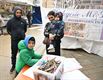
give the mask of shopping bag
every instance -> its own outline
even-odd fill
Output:
[[[47,37],[45,37],[43,41],[43,44],[49,45],[50,43],[50,39]]]

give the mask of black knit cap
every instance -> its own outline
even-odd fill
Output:
[[[14,12],[15,14],[17,10],[21,10],[21,13],[23,11],[21,7],[17,6],[14,8]]]

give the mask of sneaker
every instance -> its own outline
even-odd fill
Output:
[[[49,49],[48,52],[55,52],[55,49],[53,48],[51,49]]]
[[[48,48],[48,50],[55,48],[52,46],[54,45],[50,45]]]
[[[10,73],[12,73],[15,69],[15,67],[13,65],[11,69],[10,68]]]

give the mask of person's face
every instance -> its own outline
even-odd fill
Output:
[[[59,16],[56,16],[55,19],[57,21],[61,20],[60,19]]]
[[[52,15],[48,15],[48,19],[51,21],[52,21],[56,18]]]
[[[15,14],[17,18],[18,17],[21,17],[22,15],[22,11],[21,10],[17,10]]]
[[[31,49],[32,49],[35,45],[34,41],[29,41],[28,44],[28,48]]]

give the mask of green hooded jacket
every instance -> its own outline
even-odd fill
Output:
[[[38,60],[40,60],[41,57],[43,56],[41,54],[36,53],[33,49],[29,49],[29,48],[28,49],[26,45],[31,37],[29,36],[29,38],[28,39],[22,40],[18,43],[18,47],[20,51],[16,62],[16,70],[19,73],[21,70],[25,65],[33,66],[35,63],[38,62]],[[25,42],[27,42],[25,43]],[[25,40],[26,40],[26,41]],[[28,41],[27,40],[28,40]]]

